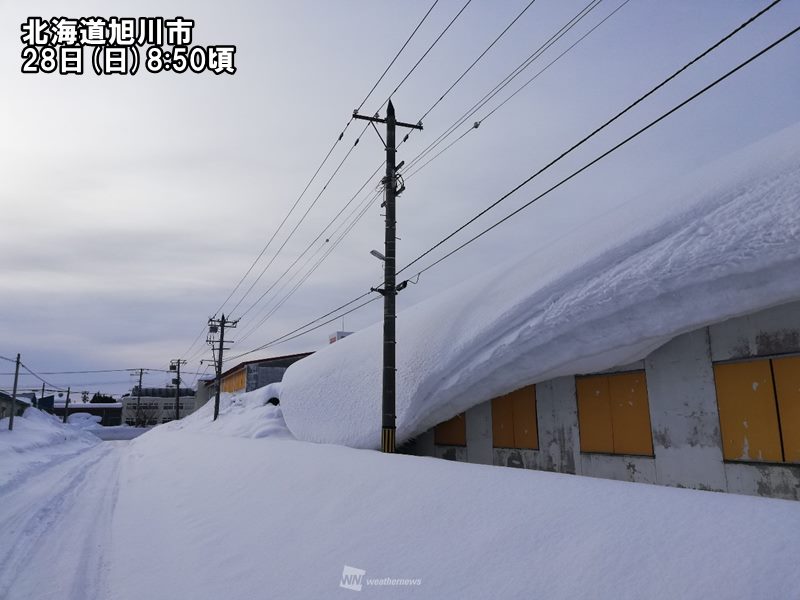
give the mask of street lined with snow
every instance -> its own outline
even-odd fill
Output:
[[[56,460],[21,481],[0,496],[0,504],[3,508],[5,524],[0,535],[0,598],[9,599],[54,598],[91,600],[111,597],[106,587],[112,516],[119,488],[119,463],[127,442],[109,442],[99,444],[62,461]]]
[[[108,599],[112,600],[306,598],[358,597],[342,575],[355,572],[365,597],[388,598],[793,598],[800,592],[800,574],[795,567],[800,543],[800,508],[796,502],[643,485],[542,472],[483,466],[296,441],[284,425],[281,409],[265,404],[271,394],[264,390],[223,398],[220,420],[212,423],[210,403],[182,421],[161,426],[129,442],[102,442],[30,471],[0,492],[6,525],[0,535],[0,598]]]

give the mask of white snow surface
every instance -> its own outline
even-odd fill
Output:
[[[253,439],[247,434],[249,421],[273,421],[276,432],[283,427],[278,410],[264,412],[251,395],[240,395],[242,410],[221,411],[217,432],[196,424],[180,429],[162,426],[133,441],[121,464],[121,486],[113,520],[108,587],[114,600],[191,598],[197,600],[272,598],[351,598],[355,592],[340,587],[345,565],[366,571],[362,594],[377,598],[585,598],[610,599],[793,598],[800,592],[800,573],[796,568],[800,503],[655,486],[533,471],[475,465],[275,438]],[[369,586],[366,579],[420,579],[419,586]]]
[[[6,520],[0,531],[0,597],[9,600],[132,600],[296,598],[356,598],[355,592],[340,587],[345,565],[366,571],[361,595],[368,598],[527,598],[623,600],[794,598],[800,594],[800,572],[795,567],[800,544],[800,503],[453,462],[297,441],[289,437],[279,409],[265,404],[275,389],[222,396],[220,418],[212,424],[213,401],[201,409],[206,414],[157,427],[133,441],[97,444],[67,458],[44,463],[23,481],[0,488],[0,501]],[[375,585],[386,578],[420,580],[413,586]],[[26,453],[35,458],[48,448],[30,446]]]
[[[564,232],[558,240],[399,313],[397,321],[397,440],[404,441],[475,405],[518,388],[559,376],[599,371],[639,360],[676,336],[708,324],[800,299],[800,122],[683,180],[622,204],[602,217]],[[297,439],[375,449],[378,445],[381,398],[382,323],[376,323],[290,366],[283,379],[281,405],[288,427]],[[526,218],[537,218],[534,209]]]
[[[159,427],[169,430],[184,430],[197,433],[216,433],[228,436],[249,438],[278,437],[292,438],[291,434],[286,427],[283,418],[281,408],[267,403],[272,398],[280,397],[281,384],[277,382],[247,393],[221,393],[219,417],[216,421],[213,420],[214,398],[210,398],[204,405],[191,414],[178,421],[173,421]]]
[[[8,418],[0,419],[0,490],[18,484],[42,465],[72,456],[100,442],[99,438],[83,428],[63,424],[58,417],[34,408],[27,408],[21,417],[15,417],[12,431],[8,431]]]

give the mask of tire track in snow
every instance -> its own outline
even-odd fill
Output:
[[[109,550],[107,542],[110,535],[110,523],[116,496],[119,459],[123,450],[117,442],[100,444],[69,460],[51,465],[26,481],[25,485],[0,496],[0,504],[3,508],[6,526],[0,533],[0,598],[33,600],[50,598],[84,600],[104,597],[106,567],[104,553]]]

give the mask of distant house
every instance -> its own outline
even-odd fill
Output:
[[[289,366],[313,353],[311,352],[307,352],[242,362],[221,374],[221,387],[223,392],[248,392],[282,380],[284,373]],[[213,379],[207,383],[207,390],[210,395],[214,394],[216,389],[216,381]]]
[[[81,401],[77,402],[71,400],[68,407],[65,407],[65,399],[62,394],[57,397],[53,395],[46,396],[38,400],[38,405],[39,409],[62,418],[67,410],[69,415],[77,413],[86,413],[101,417],[100,424],[104,426],[119,426],[122,422],[122,403],[118,402],[102,403],[85,403]]]
[[[24,412],[24,410],[31,406],[31,401],[18,395],[14,403],[12,396],[4,392],[0,392],[0,418],[4,418],[10,416],[12,408],[12,403],[15,407],[15,416],[21,416]]]
[[[121,399],[122,411],[121,418],[126,425],[148,427],[172,421],[175,417],[175,405],[176,389],[172,387],[150,388],[141,388],[141,395],[136,385],[130,394],[125,394]],[[179,414],[182,418],[194,412],[198,407],[195,401],[195,390],[188,388],[180,388],[179,393]]]

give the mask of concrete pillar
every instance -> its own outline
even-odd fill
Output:
[[[708,335],[708,330],[704,328],[677,337],[648,356],[645,362],[654,450],[657,483],[668,485],[723,491],[727,488],[721,445],[718,411]]]
[[[493,445],[491,401],[487,401],[466,411],[466,425],[467,459],[470,463],[493,465]]]
[[[575,378],[570,376],[549,380],[536,385],[539,450],[537,458],[537,468],[552,471],[568,473],[580,473],[580,449]]]

